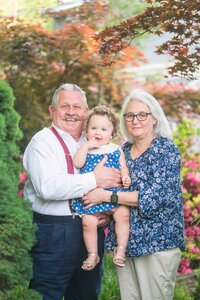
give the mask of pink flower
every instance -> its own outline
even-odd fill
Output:
[[[193,161],[189,161],[188,160],[187,165],[190,169],[196,169],[198,166],[199,165],[195,162]]]
[[[187,217],[185,218],[189,217],[190,213],[190,211],[184,211],[184,217]]]
[[[108,234],[108,229],[107,226],[104,230],[105,236],[106,238]]]
[[[181,273],[191,273],[192,271],[191,269],[189,260],[185,259],[186,258],[181,258],[181,260],[179,266],[178,272]]]
[[[183,193],[187,193],[187,191],[186,187],[183,186],[182,189]]]
[[[193,228],[196,233],[196,234],[200,234],[200,227],[196,225],[194,225]]]
[[[189,217],[187,217],[186,221],[190,223],[193,221],[193,217],[191,216]]]
[[[19,198],[20,197],[23,197],[23,190],[20,190],[18,193]]]
[[[18,194],[19,197],[23,197],[23,195],[24,189],[23,191],[24,185],[27,179],[26,172],[23,170],[24,171],[20,172],[19,177]]]
[[[183,207],[185,212],[188,211],[186,212],[191,212],[191,206],[187,204],[184,204]]]
[[[182,272],[183,273],[187,274],[192,273],[192,269],[183,267]]]
[[[194,238],[195,236],[195,232],[192,227],[189,227],[185,229],[185,233],[187,237]]]
[[[195,174],[191,173],[187,173],[186,180],[186,181],[190,181],[188,182],[189,186],[193,186],[196,185],[196,178]]]
[[[25,183],[27,179],[26,174],[25,170],[24,172],[23,170],[22,173],[21,171],[19,175],[20,181],[19,183]]]
[[[194,217],[197,217],[198,213],[198,211],[195,207],[195,209],[193,209],[192,214]]]
[[[193,248],[195,245],[193,241],[189,240],[188,242],[188,246],[191,248]]]
[[[193,254],[198,253],[200,252],[200,249],[196,247],[193,248],[188,251],[190,253],[195,253]]]

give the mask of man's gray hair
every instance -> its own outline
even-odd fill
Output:
[[[51,103],[53,107],[55,107],[57,103],[59,94],[64,90],[65,91],[76,91],[80,92],[85,107],[88,108],[88,105],[86,95],[85,93],[78,85],[69,83],[64,83],[66,84],[63,84],[57,89],[56,90],[54,93],[53,97],[52,98],[52,103]]]
[[[124,138],[130,142],[132,143],[134,141],[132,136],[130,136],[128,132],[125,124],[124,115],[127,111],[127,107],[130,102],[135,101],[140,101],[147,105],[149,108],[152,115],[156,120],[157,121],[155,125],[154,126],[154,132],[156,136],[166,137],[172,139],[172,131],[170,127],[169,123],[159,103],[152,95],[141,89],[137,89],[132,91],[131,92],[124,100],[122,107],[120,118],[120,126],[121,132]]]

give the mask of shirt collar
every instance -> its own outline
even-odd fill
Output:
[[[81,143],[86,140],[86,136],[85,132],[82,132],[82,133],[78,141],[77,141],[68,133],[64,131],[56,126],[55,125],[53,122],[52,125],[56,130],[61,137],[66,140],[70,142],[75,142],[79,144],[80,143]]]

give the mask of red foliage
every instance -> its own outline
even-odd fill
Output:
[[[176,75],[180,73],[184,76],[192,78],[194,74],[199,68],[199,40],[200,36],[199,27],[199,1],[183,0],[185,1],[170,0],[166,1],[162,0],[146,0],[147,7],[144,12],[122,22],[117,26],[108,27],[103,31],[96,35],[96,39],[100,44],[100,52],[109,57],[110,54],[117,53],[128,46],[133,39],[147,32],[151,34],[160,35],[165,33],[170,34],[170,38],[156,49],[157,54],[167,54],[173,57],[175,61],[175,64],[169,68],[169,73]]]
[[[39,26],[32,25],[28,25],[20,21],[13,25],[13,19],[0,20],[0,41],[1,53],[0,60],[2,76],[9,82],[13,89],[16,97],[16,109],[23,117],[21,121],[21,125],[24,132],[23,145],[27,144],[34,132],[49,124],[49,119],[47,107],[54,91],[57,86],[64,82],[72,82],[76,83],[86,90],[89,103],[91,107],[103,101],[109,104],[114,103],[119,103],[122,98],[122,90],[121,79],[117,74],[120,70],[130,62],[135,65],[143,59],[142,53],[133,47],[129,47],[124,51],[120,53],[115,64],[109,69],[101,69],[96,66],[99,59],[98,44],[93,38],[96,31],[87,25],[78,23],[68,24],[64,27],[51,33],[44,30]]]

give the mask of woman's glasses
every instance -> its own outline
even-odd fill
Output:
[[[129,113],[123,115],[126,122],[130,122],[134,121],[135,117],[136,117],[138,121],[145,121],[147,119],[148,115],[151,115],[151,113],[150,113],[141,112],[137,114]]]

